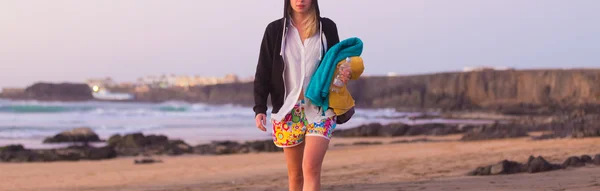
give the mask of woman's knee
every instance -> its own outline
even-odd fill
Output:
[[[303,172],[302,168],[289,168],[288,171],[288,176],[291,182],[292,181],[298,183],[302,183],[304,178],[303,173]]]
[[[302,165],[304,176],[309,177],[319,176],[321,172],[321,166],[322,166],[318,161],[312,160],[305,160]]]

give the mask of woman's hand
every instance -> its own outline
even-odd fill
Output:
[[[260,129],[262,131],[266,131],[266,115],[261,113],[261,114],[256,115],[255,119],[256,127]]]

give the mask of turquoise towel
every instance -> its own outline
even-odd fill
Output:
[[[329,108],[329,94],[333,76],[339,62],[346,59],[347,57],[360,56],[363,50],[363,42],[358,38],[354,37],[342,41],[330,48],[325,55],[310,81],[305,95],[313,104],[320,107],[325,111]]]

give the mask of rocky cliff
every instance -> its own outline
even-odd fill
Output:
[[[79,101],[92,100],[93,98],[92,92],[88,85],[86,84],[63,83],[59,84],[45,83],[37,83],[25,89],[25,93],[28,98],[39,100],[62,101]]]
[[[375,108],[382,107],[390,107],[406,109],[476,110],[498,111],[507,114],[552,114],[575,111],[587,113],[600,113],[600,69],[582,69],[580,70],[536,70],[518,71],[514,70],[442,73],[435,74],[391,77],[365,77],[356,81],[351,81],[349,85],[358,106]],[[186,89],[181,88],[153,89],[144,93],[136,93],[132,90],[124,90],[129,93],[134,93],[137,101],[159,102],[170,100],[180,100],[192,102],[202,102],[214,104],[232,103],[251,106],[253,102],[252,83],[236,83],[210,86],[191,87]],[[70,99],[89,99],[91,95],[88,88],[63,85],[62,88],[45,84],[37,84],[25,90],[28,96],[43,99],[62,97]]]
[[[446,73],[427,75],[386,78],[371,78],[358,81],[352,89],[353,93],[356,97],[358,104],[370,107],[394,106],[399,107],[436,108],[455,110],[474,109],[496,110],[506,113],[552,113],[562,111],[581,110],[589,112],[598,112],[598,105],[600,105],[600,70],[547,70],[513,71],[488,71],[461,73]]]
[[[491,110],[509,114],[543,113],[547,114],[565,111],[571,112],[575,110],[595,113],[600,112],[600,69],[590,69],[586,70],[538,70],[516,71],[515,70],[443,73],[423,75],[390,77],[366,77],[359,80],[350,82],[349,87],[359,107],[391,107],[409,109],[475,110]],[[213,103],[236,103],[246,105],[252,105],[253,101],[252,90],[252,82],[243,84],[231,84],[192,88],[185,92],[173,90],[160,90],[144,95],[136,95],[140,100],[149,101],[162,101],[174,98],[183,100]]]
[[[37,83],[28,87],[22,91],[18,91],[4,92],[0,93],[0,98],[10,99],[27,100],[59,101],[83,101],[90,100],[94,99],[92,93],[91,89],[86,84],[64,83],[57,84],[51,83]]]

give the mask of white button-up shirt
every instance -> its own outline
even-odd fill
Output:
[[[284,80],[286,95],[284,103],[278,113],[271,115],[272,120],[281,121],[294,107],[298,102],[301,93],[305,92],[308,85],[313,74],[316,70],[321,59],[323,48],[327,46],[325,37],[322,33],[322,31],[318,31],[312,36],[304,40],[304,45],[301,40],[301,36],[291,20],[293,19],[289,19],[289,29],[285,38],[284,46],[282,46],[285,65],[284,76]],[[325,118],[335,116],[335,113],[331,109],[327,110],[324,116],[322,114],[319,107],[312,104],[309,99],[305,98],[305,106],[304,104],[306,118],[309,123],[313,123],[318,122]]]

